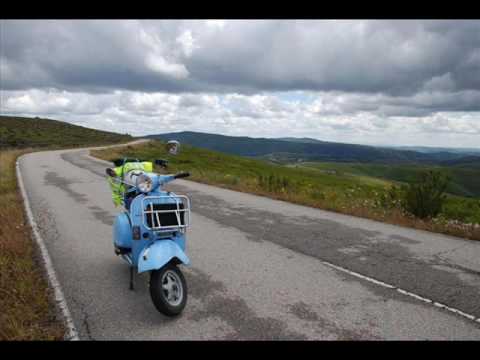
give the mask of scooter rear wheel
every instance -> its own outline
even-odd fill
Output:
[[[175,264],[170,263],[158,270],[151,271],[150,286],[150,293],[153,303],[157,310],[167,316],[178,316],[183,310],[187,301],[187,288],[185,279],[182,273]]]

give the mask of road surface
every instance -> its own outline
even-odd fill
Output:
[[[47,247],[75,324],[81,339],[206,340],[292,340],[315,339],[321,340],[406,339],[480,339],[480,243],[371,221],[182,180],[169,185],[167,189],[192,197],[192,225],[188,232],[187,250],[192,266],[184,269],[189,289],[189,299],[184,313],[176,319],[167,318],[156,311],[148,293],[148,275],[138,275],[135,292],[129,291],[129,268],[121,259],[115,256],[112,244],[112,223],[119,210],[114,207],[105,177],[105,162],[88,157],[88,149],[30,153],[20,159],[20,168],[34,217]]]

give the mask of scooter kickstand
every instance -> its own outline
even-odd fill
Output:
[[[134,289],[134,267],[132,266],[130,266],[130,284],[129,289],[133,291]]]

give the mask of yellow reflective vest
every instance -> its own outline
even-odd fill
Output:
[[[117,178],[108,177],[108,181],[112,192],[112,198],[115,205],[116,206],[122,205],[124,200],[125,187],[126,185],[117,181],[119,180],[123,181],[125,176],[129,171],[136,170],[141,170],[147,172],[153,172],[153,162],[128,162],[123,165],[115,168],[113,168]]]

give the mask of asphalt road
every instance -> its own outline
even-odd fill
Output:
[[[138,276],[135,292],[128,290],[129,267],[114,254],[112,242],[112,223],[119,210],[114,207],[105,177],[105,163],[88,157],[87,149],[32,153],[21,158],[20,168],[35,219],[47,246],[73,318],[81,339],[209,340],[215,339],[266,340],[329,339],[351,340],[374,339],[480,339],[480,243],[376,222],[296,205],[183,180],[170,184],[167,189],[192,197],[192,225],[188,231],[187,250],[192,266],[183,268],[189,288],[189,299],[184,314],[172,320],[157,312],[151,302],[147,287],[148,275]],[[416,298],[417,294],[473,316],[473,320]]]

